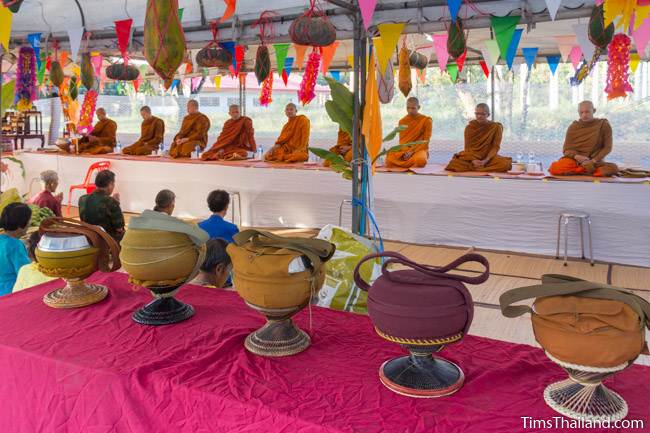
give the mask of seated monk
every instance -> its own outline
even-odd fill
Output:
[[[276,141],[274,146],[266,153],[265,160],[275,162],[304,162],[308,160],[308,146],[310,131],[310,121],[305,115],[297,115],[297,108],[295,104],[289,103],[285,108],[285,113],[288,118],[288,122],[283,127],[279,136]]]
[[[113,152],[113,150],[116,144],[116,136],[117,124],[112,120],[107,118],[105,109],[100,107],[96,111],[96,115],[99,120],[95,125],[91,133],[83,136],[79,141],[78,146],[78,152],[88,154],[104,154]]]
[[[329,149],[329,151],[337,154],[344,158],[346,161],[351,162],[352,158],[352,139],[348,133],[339,128],[338,133],[337,144],[333,147]],[[330,161],[326,160],[323,165],[327,167],[331,165]]]
[[[174,138],[169,154],[173,158],[189,158],[198,145],[202,151],[207,146],[208,132],[210,126],[210,121],[207,116],[199,112],[199,105],[197,100],[188,100],[187,107],[188,114],[184,117],[180,131]]]
[[[405,144],[417,141],[423,141],[424,143],[412,145],[397,151],[387,153],[386,158],[386,166],[390,168],[402,167],[400,168],[423,167],[427,164],[428,158],[428,145],[432,132],[432,119],[419,113],[420,106],[418,99],[414,97],[407,98],[407,115],[399,121],[399,125],[404,125],[408,127],[399,133],[399,140],[400,144]]]
[[[578,105],[579,120],[572,123],[569,127],[566,134],[563,149],[564,156],[549,167],[549,173],[553,175],[572,175],[611,176],[618,173],[618,168],[615,164],[602,161],[612,151],[612,130],[609,122],[605,119],[594,118],[595,109],[591,101],[583,101]]]
[[[143,119],[141,126],[141,136],[135,143],[123,149],[123,153],[129,155],[150,155],[153,151],[157,151],[164,138],[164,132],[165,126],[163,120],[152,115],[150,107],[144,106],[140,109],[140,113]]]
[[[454,155],[452,159],[447,166],[445,170],[457,172],[475,171],[488,172],[506,172],[512,169],[512,159],[508,157],[502,157],[497,154],[499,150],[502,137],[503,127],[500,123],[491,121],[488,118],[490,114],[489,106],[485,103],[481,103],[476,106],[475,112],[476,119],[469,122],[464,131],[464,150]]]
[[[217,140],[210,149],[201,155],[201,160],[238,160],[247,159],[247,152],[256,152],[256,144],[254,138],[254,132],[252,120],[248,117],[240,115],[240,109],[238,105],[231,105],[229,108],[229,114],[231,118],[224,123],[222,130]]]

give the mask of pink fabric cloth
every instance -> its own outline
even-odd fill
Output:
[[[298,313],[296,322],[312,336],[312,346],[301,354],[281,359],[266,359],[247,352],[242,345],[247,334],[264,323],[263,318],[245,305],[236,293],[194,286],[182,287],[178,298],[195,306],[196,315],[183,323],[160,327],[141,326],[131,321],[131,312],[152,298],[146,290],[133,291],[123,274],[96,274],[92,280],[108,285],[110,293],[106,300],[93,306],[72,310],[51,309],[42,304],[42,295],[63,283],[59,280],[1,298],[0,307],[0,432],[15,433],[57,432],[76,433],[184,433],[253,432],[275,433],[358,432],[366,433],[463,432],[532,432],[540,430],[523,428],[522,416],[549,419],[558,415],[544,404],[542,394],[546,385],[566,376],[536,348],[471,336],[443,351],[443,355],[461,365],[466,375],[466,385],[454,396],[438,399],[413,399],[394,394],[381,385],[377,372],[382,361],[404,353],[398,345],[382,340],[375,334],[368,317],[313,307],[312,314],[313,329],[309,330],[309,311]],[[623,395],[630,407],[629,419],[643,419],[647,429],[650,398],[650,367],[633,366],[607,382],[609,386]]]

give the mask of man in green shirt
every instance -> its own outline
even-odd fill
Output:
[[[125,224],[123,215],[118,200],[112,196],[115,184],[115,174],[109,170],[103,170],[97,174],[95,181],[96,188],[93,193],[82,196],[79,201],[80,219],[84,222],[103,227],[106,232],[119,242],[123,237]]]

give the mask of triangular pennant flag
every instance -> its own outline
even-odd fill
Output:
[[[123,58],[127,58],[127,52],[131,35],[131,30],[133,19],[127,19],[125,20],[119,20],[115,21],[115,25],[116,33],[118,41],[118,45]]]
[[[631,53],[629,62],[632,73],[635,73],[639,64],[640,60],[640,57],[638,53]]]
[[[573,35],[566,36],[556,36],[555,39],[563,62],[566,62],[571,51],[572,47],[576,45],[576,37]]]
[[[523,30],[524,29],[516,29],[509,46],[506,57],[506,61],[509,69],[512,70],[513,61],[514,61]]]
[[[307,46],[302,45],[294,44],[294,48],[296,53],[295,58],[295,66],[297,70],[303,69],[302,68],[303,64],[307,47]]]
[[[377,0],[359,0],[358,2],[362,17],[365,30],[368,30],[368,28],[372,22],[372,18],[376,7]]]
[[[442,35],[432,35],[435,49],[436,55],[440,69],[443,73],[446,70],[447,64],[449,58],[449,54],[447,50],[447,46],[448,34]]]
[[[287,43],[279,43],[273,45],[275,53],[276,59],[276,69],[281,77],[284,68],[285,60],[287,56],[288,50],[291,44]]]
[[[636,46],[639,55],[643,55],[650,40],[650,17],[641,24],[641,26],[631,32],[632,37]]]
[[[133,82],[134,89],[136,93],[139,91],[139,87],[142,80],[143,79],[139,78],[134,81]]]
[[[394,52],[405,25],[405,23],[390,24],[385,23],[377,25],[377,28],[380,36],[378,38],[374,38],[375,43],[374,44],[376,50],[378,66],[382,75],[385,73],[388,63]]]
[[[576,35],[577,41],[579,45],[582,50],[584,57],[587,61],[591,60],[594,54],[595,50],[595,46],[591,42],[588,35],[588,24],[584,23],[582,24],[577,24],[572,26],[573,30]]]
[[[354,65],[354,57],[353,55],[349,55],[348,57],[347,55],[347,61],[349,66],[353,67]]]
[[[456,82],[458,74],[458,67],[455,63],[451,63],[446,66],[446,69],[451,78],[452,82]]]
[[[330,73],[332,77],[333,78],[337,81],[340,81],[340,71],[331,71]]]
[[[487,57],[484,53],[484,58],[490,67],[494,66],[498,64],[499,56],[500,56],[499,52],[499,48],[498,44],[496,40],[489,40],[485,41],[484,45],[487,52]]]
[[[292,70],[294,59],[293,57],[287,57],[286,59],[285,57],[285,61],[282,77],[286,87],[287,83],[288,85],[288,78]]]
[[[103,60],[103,56],[101,54],[97,53],[91,56],[91,62],[94,68],[95,75],[98,79],[101,75],[101,68]]]
[[[506,16],[504,17],[491,17],[491,23],[499,49],[502,58],[506,58],[509,45],[515,33],[516,25],[519,23],[521,16]]]
[[[226,8],[223,15],[220,20],[221,24],[222,23],[232,17],[235,11],[236,7],[236,0],[224,0],[224,2],[226,6]]]
[[[422,84],[425,84],[426,82],[426,68],[422,69],[416,69],[417,74],[419,79]]]
[[[490,69],[489,69],[487,64],[486,61],[482,60],[479,60],[479,63],[483,71],[486,78],[488,78],[490,73]]]
[[[560,61],[560,56],[558,55],[554,55],[552,56],[546,56],[549,67],[553,76],[555,74],[558,65]]]
[[[282,73],[282,75],[281,77],[286,87],[288,84],[288,77],[286,68],[285,68]]]
[[[458,67],[459,72],[462,72],[466,58],[467,54],[467,50],[465,50],[465,52],[459,56],[456,60],[456,63]]]
[[[321,67],[321,71],[324,76],[328,70],[330,64],[339,45],[339,41],[335,41],[335,42],[329,45],[322,48]]]
[[[179,21],[182,21],[183,16],[184,12],[184,8],[180,8],[179,7],[178,12]]]
[[[68,58],[68,54],[67,51],[61,50],[63,51],[60,51],[59,61],[62,68],[65,68]]]
[[[524,58],[529,70],[532,69],[533,66],[539,50],[538,46],[533,48],[522,48],[522,51]]]
[[[38,84],[41,85],[42,85],[45,76],[46,66],[46,62],[41,62],[41,64],[39,68],[38,67],[37,76]]]
[[[84,27],[79,27],[75,28],[68,29],[68,33],[69,37],[70,45],[71,58],[72,62],[76,62],[79,49],[84,32]]]
[[[41,37],[41,33],[31,33],[33,34],[28,34],[27,39],[30,45],[34,50],[35,57],[36,57],[37,66],[40,70],[41,62],[40,52],[41,40],[40,42]]]
[[[231,41],[227,41],[225,42],[220,42],[219,45],[230,53],[232,57],[232,63],[233,71],[236,64],[235,42]]]
[[[447,0],[447,4],[450,12],[451,17],[451,21],[452,23],[456,22],[456,18],[457,18],[460,7],[462,3],[462,0]]]
[[[240,69],[244,59],[244,53],[245,55],[244,47],[241,45],[236,45],[235,48],[235,54],[234,58],[235,64],[234,70],[236,75],[239,74]]]
[[[554,21],[556,17],[558,10],[562,0],[545,0],[546,4],[551,20]]]
[[[579,46],[573,46],[569,54],[569,58],[575,70],[576,69],[577,69],[582,57],[582,51]]]
[[[214,77],[214,81],[215,87],[216,89],[220,89],[221,85],[221,81],[222,77],[219,75],[218,75]]]
[[[9,43],[11,31],[13,13],[6,7],[0,5],[0,44],[5,47],[5,51],[9,51]]]

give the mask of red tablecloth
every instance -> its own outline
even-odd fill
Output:
[[[445,432],[533,432],[539,429],[524,429],[522,417],[550,420],[557,415],[542,402],[543,387],[564,375],[536,348],[470,336],[442,353],[463,367],[467,383],[456,395],[439,399],[413,399],[392,393],[380,384],[377,371],[382,361],[402,353],[400,347],[377,337],[367,317],[317,308],[312,308],[312,346],[305,352],[288,358],[266,359],[248,353],[242,345],[247,334],[263,324],[263,317],[246,307],[236,293],[194,286],[183,287],[178,298],[195,306],[196,315],[184,323],[160,327],[140,326],[131,320],[132,311],[151,299],[147,291],[133,291],[123,274],[103,274],[93,279],[110,287],[110,295],[105,301],[85,309],[57,310],[46,307],[40,299],[48,291],[62,284],[60,280],[0,298],[0,433],[206,433],[229,432],[301,433],[322,432]],[[625,397],[630,406],[629,419],[642,419],[649,426],[650,368],[633,365],[607,383]],[[297,315],[297,323],[308,331],[310,314],[306,310]]]

